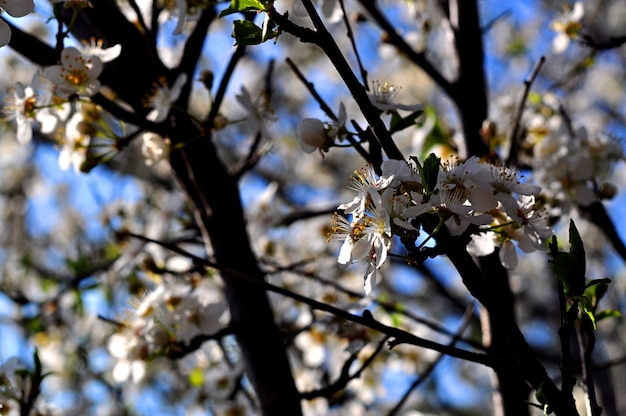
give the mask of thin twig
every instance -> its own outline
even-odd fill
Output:
[[[399,51],[420,68],[440,87],[449,95],[452,96],[453,88],[451,84],[428,60],[423,52],[417,52],[405,41],[403,37],[398,34],[396,29],[381,12],[377,6],[375,1],[371,0],[358,0],[362,5],[367,11],[367,12],[386,34],[388,43],[396,47]]]
[[[301,71],[291,58],[286,58],[286,63],[294,73],[299,80],[303,83],[322,110],[326,115],[334,121],[338,121],[338,118],[334,112],[326,102],[319,94],[316,89],[314,84],[306,79],[305,75]]]
[[[275,21],[287,32],[293,31],[294,36],[307,36],[307,42],[313,43],[323,50],[341,77],[360,109],[371,129],[374,137],[390,159],[404,160],[404,156],[397,146],[380,116],[379,112],[371,101],[366,89],[357,78],[333,37],[326,28],[314,6],[310,0],[302,0],[304,6],[317,31],[309,31],[295,24],[272,8],[269,12],[271,18]]]
[[[359,377],[362,373],[373,361],[375,357],[379,355],[389,337],[384,337],[379,343],[376,349],[363,363],[358,370],[351,374],[350,373],[351,364],[358,358],[358,352],[353,353],[346,361],[342,367],[341,373],[336,381],[322,388],[307,392],[301,393],[300,397],[305,400],[311,400],[318,397],[323,397],[330,398],[335,394],[345,388],[348,383],[352,380]]]
[[[293,61],[288,57],[286,61],[288,65],[292,70],[296,76],[305,86],[309,91],[312,96],[318,103],[321,109],[326,113],[328,117],[335,121],[339,121],[334,112],[317,91],[313,83],[308,81],[304,75]],[[350,134],[346,135],[346,139],[354,148],[367,162],[372,162],[368,153]]]
[[[239,60],[246,54],[246,45],[239,44],[233,54],[232,54],[220,83],[217,91],[215,94],[210,111],[207,117],[207,121],[211,124],[217,115],[229,84]]]
[[[240,279],[252,285],[260,286],[264,289],[290,298],[303,303],[315,310],[323,311],[350,322],[357,323],[377,331],[395,339],[392,345],[407,344],[434,350],[447,355],[464,360],[481,364],[493,368],[498,364],[499,359],[484,354],[456,348],[445,345],[419,337],[399,328],[388,326],[374,319],[372,315],[368,310],[364,311],[362,316],[356,315],[344,310],[261,280],[256,279],[238,271],[227,267],[223,267],[216,263],[189,253],[179,247],[144,236],[128,232],[125,235],[147,242],[151,242],[167,248],[176,253],[190,258],[195,263],[204,265],[222,272],[230,278]]]
[[[509,9],[504,11],[492,19],[484,25],[482,27],[482,31],[483,35],[486,35],[497,22],[502,19],[512,14],[511,10]]]
[[[343,18],[347,31],[347,36],[350,41],[358,64],[362,79],[363,84],[367,90],[369,82],[368,83],[367,71],[364,67],[361,60],[356,44],[354,35],[346,12],[345,5],[343,0],[338,0],[342,10]]]
[[[525,87],[521,98],[516,109],[514,117],[514,124],[509,137],[510,149],[507,157],[506,164],[513,167],[517,162],[519,143],[519,133],[521,126],[521,121],[526,103],[531,87],[535,80],[541,68],[545,61],[545,56],[542,56],[534,65],[529,75],[524,82]]]

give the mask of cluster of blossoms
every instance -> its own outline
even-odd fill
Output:
[[[111,354],[116,360],[112,375],[115,381],[121,382],[130,378],[136,383],[146,375],[146,361],[157,356],[166,354],[175,343],[187,343],[197,335],[213,334],[221,330],[221,319],[225,314],[227,306],[219,289],[208,279],[203,279],[194,286],[180,282],[158,285],[156,289],[145,296],[119,327],[117,332],[110,337],[108,348]]]
[[[116,130],[114,120],[98,106],[90,102],[90,98],[100,91],[101,84],[98,78],[102,72],[104,64],[117,58],[121,52],[120,44],[105,49],[101,40],[93,40],[78,47],[67,47],[62,50],[59,64],[36,71],[29,85],[18,82],[14,85],[13,92],[8,96],[3,110],[9,120],[15,120],[17,127],[16,137],[21,144],[28,144],[32,139],[34,125],[43,134],[55,138],[60,150],[59,165],[63,170],[73,167],[75,171],[87,172],[96,165],[116,155],[119,150],[120,131]],[[178,98],[187,80],[186,74],[181,74],[170,87],[163,80],[157,84],[145,103],[146,107],[151,108],[146,120],[158,123],[164,121],[172,105]],[[142,136],[142,153],[148,166],[154,165],[169,155],[168,140],[152,132],[145,132]]]
[[[73,165],[79,171],[86,159],[90,138],[107,130],[107,123],[103,122],[102,112],[85,100],[74,100],[73,97],[88,98],[96,94],[100,88],[100,83],[97,79],[103,68],[103,62],[114,59],[120,54],[120,47],[105,49],[93,42],[80,49],[71,46],[62,50],[60,63],[35,72],[30,85],[26,86],[19,82],[15,83],[13,95],[8,98],[4,111],[10,119],[15,119],[17,126],[17,139],[22,145],[31,142],[33,124],[37,124],[41,133],[56,136],[61,150],[59,162],[62,169],[66,169]]]
[[[418,235],[420,231],[420,216],[434,214],[440,219],[439,227],[445,225],[451,235],[458,236],[466,232],[472,224],[475,230],[468,248],[469,253],[481,256],[492,253],[496,247],[500,247],[499,254],[503,267],[514,268],[518,264],[514,242],[522,251],[529,252],[544,248],[544,243],[553,233],[548,224],[546,211],[540,207],[535,197],[542,191],[540,187],[522,182],[518,174],[509,168],[483,163],[475,156],[463,162],[453,158],[442,163],[432,155],[430,161],[436,160],[436,170],[429,173],[420,166],[398,160],[386,160],[382,166],[382,173],[379,177],[370,165],[361,169],[352,177],[350,187],[358,193],[351,202],[337,207],[345,212],[346,216],[335,215],[331,237],[341,238],[343,242],[338,259],[339,264],[346,265],[361,261],[366,262],[365,292],[369,294],[376,279],[376,272],[386,260],[394,236]]]
[[[553,208],[555,216],[568,213],[572,205],[587,206],[601,199],[612,197],[615,193],[615,186],[609,183],[599,183],[610,174],[611,167],[616,163],[625,159],[623,144],[614,137],[604,134],[589,134],[584,127],[576,128],[570,124],[569,120],[561,114],[559,101],[553,96],[547,94],[534,108],[527,121],[528,133],[526,139],[528,145],[532,150],[531,162],[533,170],[533,178],[546,192],[549,197],[549,203]]]

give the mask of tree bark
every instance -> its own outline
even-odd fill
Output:
[[[235,273],[222,272],[232,323],[246,366],[246,372],[255,390],[263,415],[301,415],[301,408],[299,398],[289,363],[284,342],[276,325],[267,293],[259,286],[251,284],[238,277],[239,273],[260,280],[264,278],[263,272],[259,269],[256,258],[251,248],[240,198],[238,185],[219,159],[210,137],[206,136],[171,154],[171,163],[186,193],[193,202],[195,215],[209,253],[217,264]],[[172,133],[173,141],[182,142],[201,133],[183,116],[176,119]]]

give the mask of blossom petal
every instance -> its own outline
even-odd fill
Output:
[[[14,17],[23,17],[33,12],[34,10],[34,0],[7,0],[1,7],[10,15]]]
[[[513,243],[509,241],[504,243],[501,247],[499,253],[499,257],[501,262],[504,267],[511,270],[516,268],[518,263],[518,258],[516,253],[516,249]]]
[[[10,28],[7,23],[2,20],[0,20],[0,47],[4,46],[8,44],[11,38],[11,32]]]

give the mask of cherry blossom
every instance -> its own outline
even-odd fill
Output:
[[[56,94],[62,97],[67,97],[74,94],[81,96],[90,97],[96,94],[100,88],[100,83],[97,79],[103,68],[102,61],[97,56],[85,57],[77,48],[71,47],[67,47],[61,53],[61,64],[49,67],[44,70],[44,74],[52,83],[56,85]]]
[[[153,93],[147,101],[146,106],[153,109],[147,116],[147,119],[156,123],[164,121],[169,113],[172,104],[178,99],[187,80],[186,74],[181,73],[176,79],[171,87],[166,84],[165,80],[162,80],[156,85]]]
[[[169,143],[161,136],[152,132],[146,132],[142,134],[142,143],[141,152],[145,159],[145,164],[148,166],[152,166],[167,158],[169,153]]]
[[[582,1],[576,1],[573,6],[566,6],[563,12],[556,17],[551,23],[550,26],[557,34],[553,40],[552,47],[553,52],[557,54],[563,53],[569,45],[571,39],[576,39],[579,35],[582,28],[582,19],[584,16],[584,7]]]

